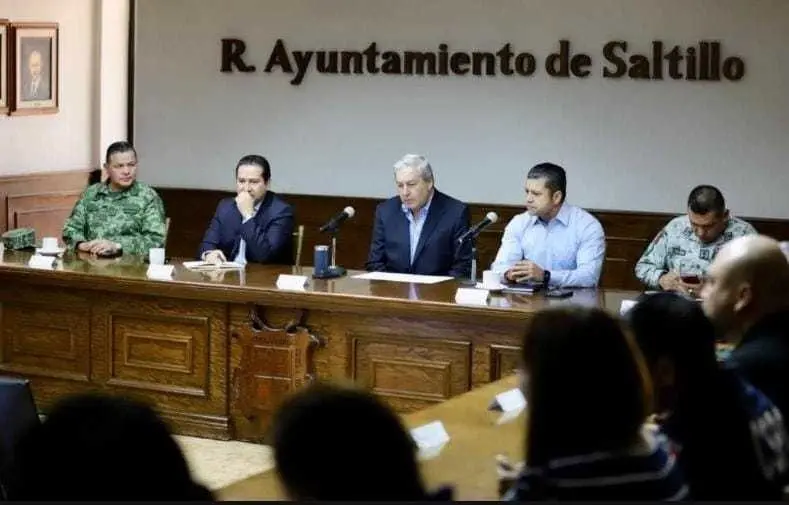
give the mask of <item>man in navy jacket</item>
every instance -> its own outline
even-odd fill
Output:
[[[470,226],[470,211],[467,205],[435,189],[432,168],[424,156],[408,154],[395,164],[395,177],[398,195],[379,204],[376,210],[372,241],[366,266],[367,270],[428,275],[447,275],[455,277],[469,277],[471,265],[471,244],[467,240],[461,247],[457,241]]]
[[[247,155],[240,159],[236,168],[237,197],[224,199],[220,202],[205,234],[199,250],[199,256],[202,260],[214,263],[233,261],[244,264],[248,262],[289,265],[293,263],[293,242],[294,216],[292,207],[273,192],[268,190],[271,176],[270,165],[264,157],[259,155]]]

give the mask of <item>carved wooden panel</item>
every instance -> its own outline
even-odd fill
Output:
[[[160,293],[149,296],[110,296],[100,302],[95,301],[92,317],[92,345],[94,381],[109,390],[126,395],[139,396],[156,403],[157,407],[168,420],[178,424],[180,433],[229,438],[229,415],[227,403],[227,337],[226,306],[212,302],[164,298]]]
[[[240,355],[237,360],[239,366],[233,369],[231,406],[234,422],[235,437],[239,439],[260,441],[265,438],[272,416],[281,402],[288,394],[314,379],[314,366],[312,362],[312,353],[318,343],[317,337],[313,336],[304,324],[303,312],[298,319],[281,326],[274,326],[260,314],[257,308],[253,308],[247,321],[232,326],[232,338],[237,341]]]
[[[490,381],[495,381],[512,374],[516,372],[520,366],[521,360],[521,348],[519,347],[504,345],[497,345],[495,344],[490,346],[491,350],[490,356],[491,360],[490,367]]]
[[[354,333],[349,335],[352,349],[351,358],[351,371],[353,379],[382,397],[398,412],[410,412],[447,399],[470,389],[471,359],[471,343],[453,341],[395,337],[391,335],[370,335]]]
[[[121,312],[112,312],[109,316],[110,367],[108,385],[120,386],[200,397],[208,396],[208,359],[209,323],[207,317],[180,315],[155,315],[125,314]]]
[[[90,377],[89,312],[87,308],[80,309],[70,306],[58,306],[44,302],[38,303],[28,300],[16,302],[5,299],[0,305],[0,328],[2,328],[2,345],[0,349],[0,370],[27,375],[83,381],[88,381]]]

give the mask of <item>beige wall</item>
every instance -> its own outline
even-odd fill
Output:
[[[127,54],[128,0],[0,0],[0,17],[15,21],[59,22],[60,26],[60,81],[59,112],[54,115],[20,116],[0,116],[0,175],[80,169],[96,166],[107,143],[118,138],[126,138]]]

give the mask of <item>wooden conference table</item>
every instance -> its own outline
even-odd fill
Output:
[[[402,413],[418,411],[510,374],[517,366],[519,345],[527,317],[543,307],[573,303],[606,307],[617,312],[622,300],[636,297],[637,293],[623,291],[577,290],[571,299],[547,299],[540,295],[493,295],[486,306],[459,306],[453,299],[459,283],[417,284],[355,279],[356,272],[335,280],[311,280],[303,292],[278,289],[275,284],[280,273],[311,275],[310,268],[252,265],[241,271],[201,272],[188,270],[177,259],[171,280],[147,279],[147,266],[140,258],[97,259],[68,253],[50,269],[28,267],[30,252],[5,251],[0,259],[0,374],[29,377],[38,406],[44,413],[53,401],[68,394],[89,391],[139,396],[154,403],[177,433],[221,439],[261,440],[275,409],[285,394],[316,378],[350,378],[376,392]]]
[[[498,425],[504,414],[487,410],[496,394],[518,387],[518,378],[514,374],[495,382],[482,386],[437,405],[403,416],[404,423],[409,430],[436,421],[441,422],[450,438],[437,455],[421,462],[420,467],[426,488],[433,490],[442,485],[453,485],[455,501],[475,500],[498,501],[498,479],[495,466],[495,456],[501,453],[514,462],[522,460],[525,440],[525,417],[523,411]],[[216,491],[217,499],[231,501],[282,500],[286,499],[276,473],[273,469],[237,482]],[[337,461],[343,460],[343,455],[337,455]]]

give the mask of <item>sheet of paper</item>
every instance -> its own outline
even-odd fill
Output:
[[[232,269],[243,269],[244,265],[238,263],[232,262],[227,262],[216,264],[211,263],[202,261],[184,261],[183,266],[191,270],[209,270]]]
[[[370,272],[354,276],[352,278],[370,280],[379,280],[397,282],[423,284],[434,284],[453,279],[451,276],[435,276],[407,274],[388,272],[377,272]]]

